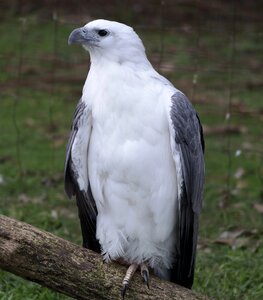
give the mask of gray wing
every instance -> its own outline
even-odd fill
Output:
[[[176,215],[176,256],[174,265],[171,271],[171,280],[190,289],[193,283],[198,231],[198,220],[202,205],[202,201],[204,180],[204,141],[202,127],[198,116],[191,104],[185,95],[178,91],[172,96],[171,101],[170,117],[172,124],[172,136],[174,140],[173,153],[179,156],[181,167],[181,175],[179,205]]]
[[[96,238],[96,224],[97,212],[95,203],[88,180],[87,173],[87,164],[86,164],[88,152],[88,147],[91,129],[91,114],[85,103],[80,100],[76,108],[72,123],[70,137],[67,145],[64,172],[64,184],[65,190],[69,198],[75,195],[78,208],[79,215],[83,239],[83,246],[97,252],[100,252],[100,246]],[[80,181],[87,183],[84,187],[80,185]],[[80,150],[72,152],[74,146]],[[81,142],[84,147],[77,147]]]

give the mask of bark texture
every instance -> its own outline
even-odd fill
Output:
[[[38,229],[28,224],[0,215],[0,268],[32,281],[36,282],[53,290],[60,292],[77,299],[103,299],[107,300],[111,299],[121,299],[120,292],[121,284],[126,271],[126,267],[113,263],[107,264],[103,262],[101,256],[95,253],[49,233]],[[125,300],[134,299],[160,299],[164,300],[173,299],[185,299],[189,300],[198,299],[209,299],[206,297],[169,282],[162,281],[151,274],[150,289],[145,286],[139,273],[136,273],[131,283],[126,295]]]

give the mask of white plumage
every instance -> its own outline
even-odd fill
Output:
[[[174,95],[182,94],[167,80],[154,70],[147,58],[141,41],[131,27],[115,22],[96,20],[72,32],[68,42],[81,42],[90,53],[91,65],[83,90],[83,95],[73,122],[73,129],[68,148],[66,163],[66,190],[70,196],[78,191],[85,195],[85,201],[94,202],[90,207],[96,208],[96,215],[90,218],[96,221],[96,238],[106,261],[121,259],[130,264],[140,264],[144,262],[154,269],[155,273],[161,277],[172,280],[170,272],[174,267],[179,250],[180,219],[180,210],[184,179],[181,149],[176,139],[175,123],[171,117]],[[201,148],[201,134],[194,133],[195,139]],[[84,230],[89,230],[89,226],[84,226]]]

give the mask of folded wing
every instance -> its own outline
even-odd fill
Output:
[[[174,265],[171,271],[171,280],[190,289],[193,283],[198,231],[198,220],[202,205],[202,200],[204,180],[204,142],[202,129],[199,118],[191,104],[185,95],[178,91],[172,97],[170,103],[170,138],[173,155],[177,171],[177,182],[179,182],[178,205],[176,212],[176,247],[175,251],[176,255]]]
[[[69,198],[75,195],[77,203],[83,238],[83,246],[97,252],[100,252],[100,246],[96,238],[96,225],[97,211],[94,199],[90,188],[88,176],[88,149],[91,131],[92,129],[92,118],[90,109],[81,99],[76,108],[71,128],[71,131],[67,147],[64,171],[64,182],[65,190]]]

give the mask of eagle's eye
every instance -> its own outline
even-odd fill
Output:
[[[98,35],[102,37],[106,36],[106,34],[107,36],[109,32],[107,30],[101,29],[103,30],[98,30]]]

